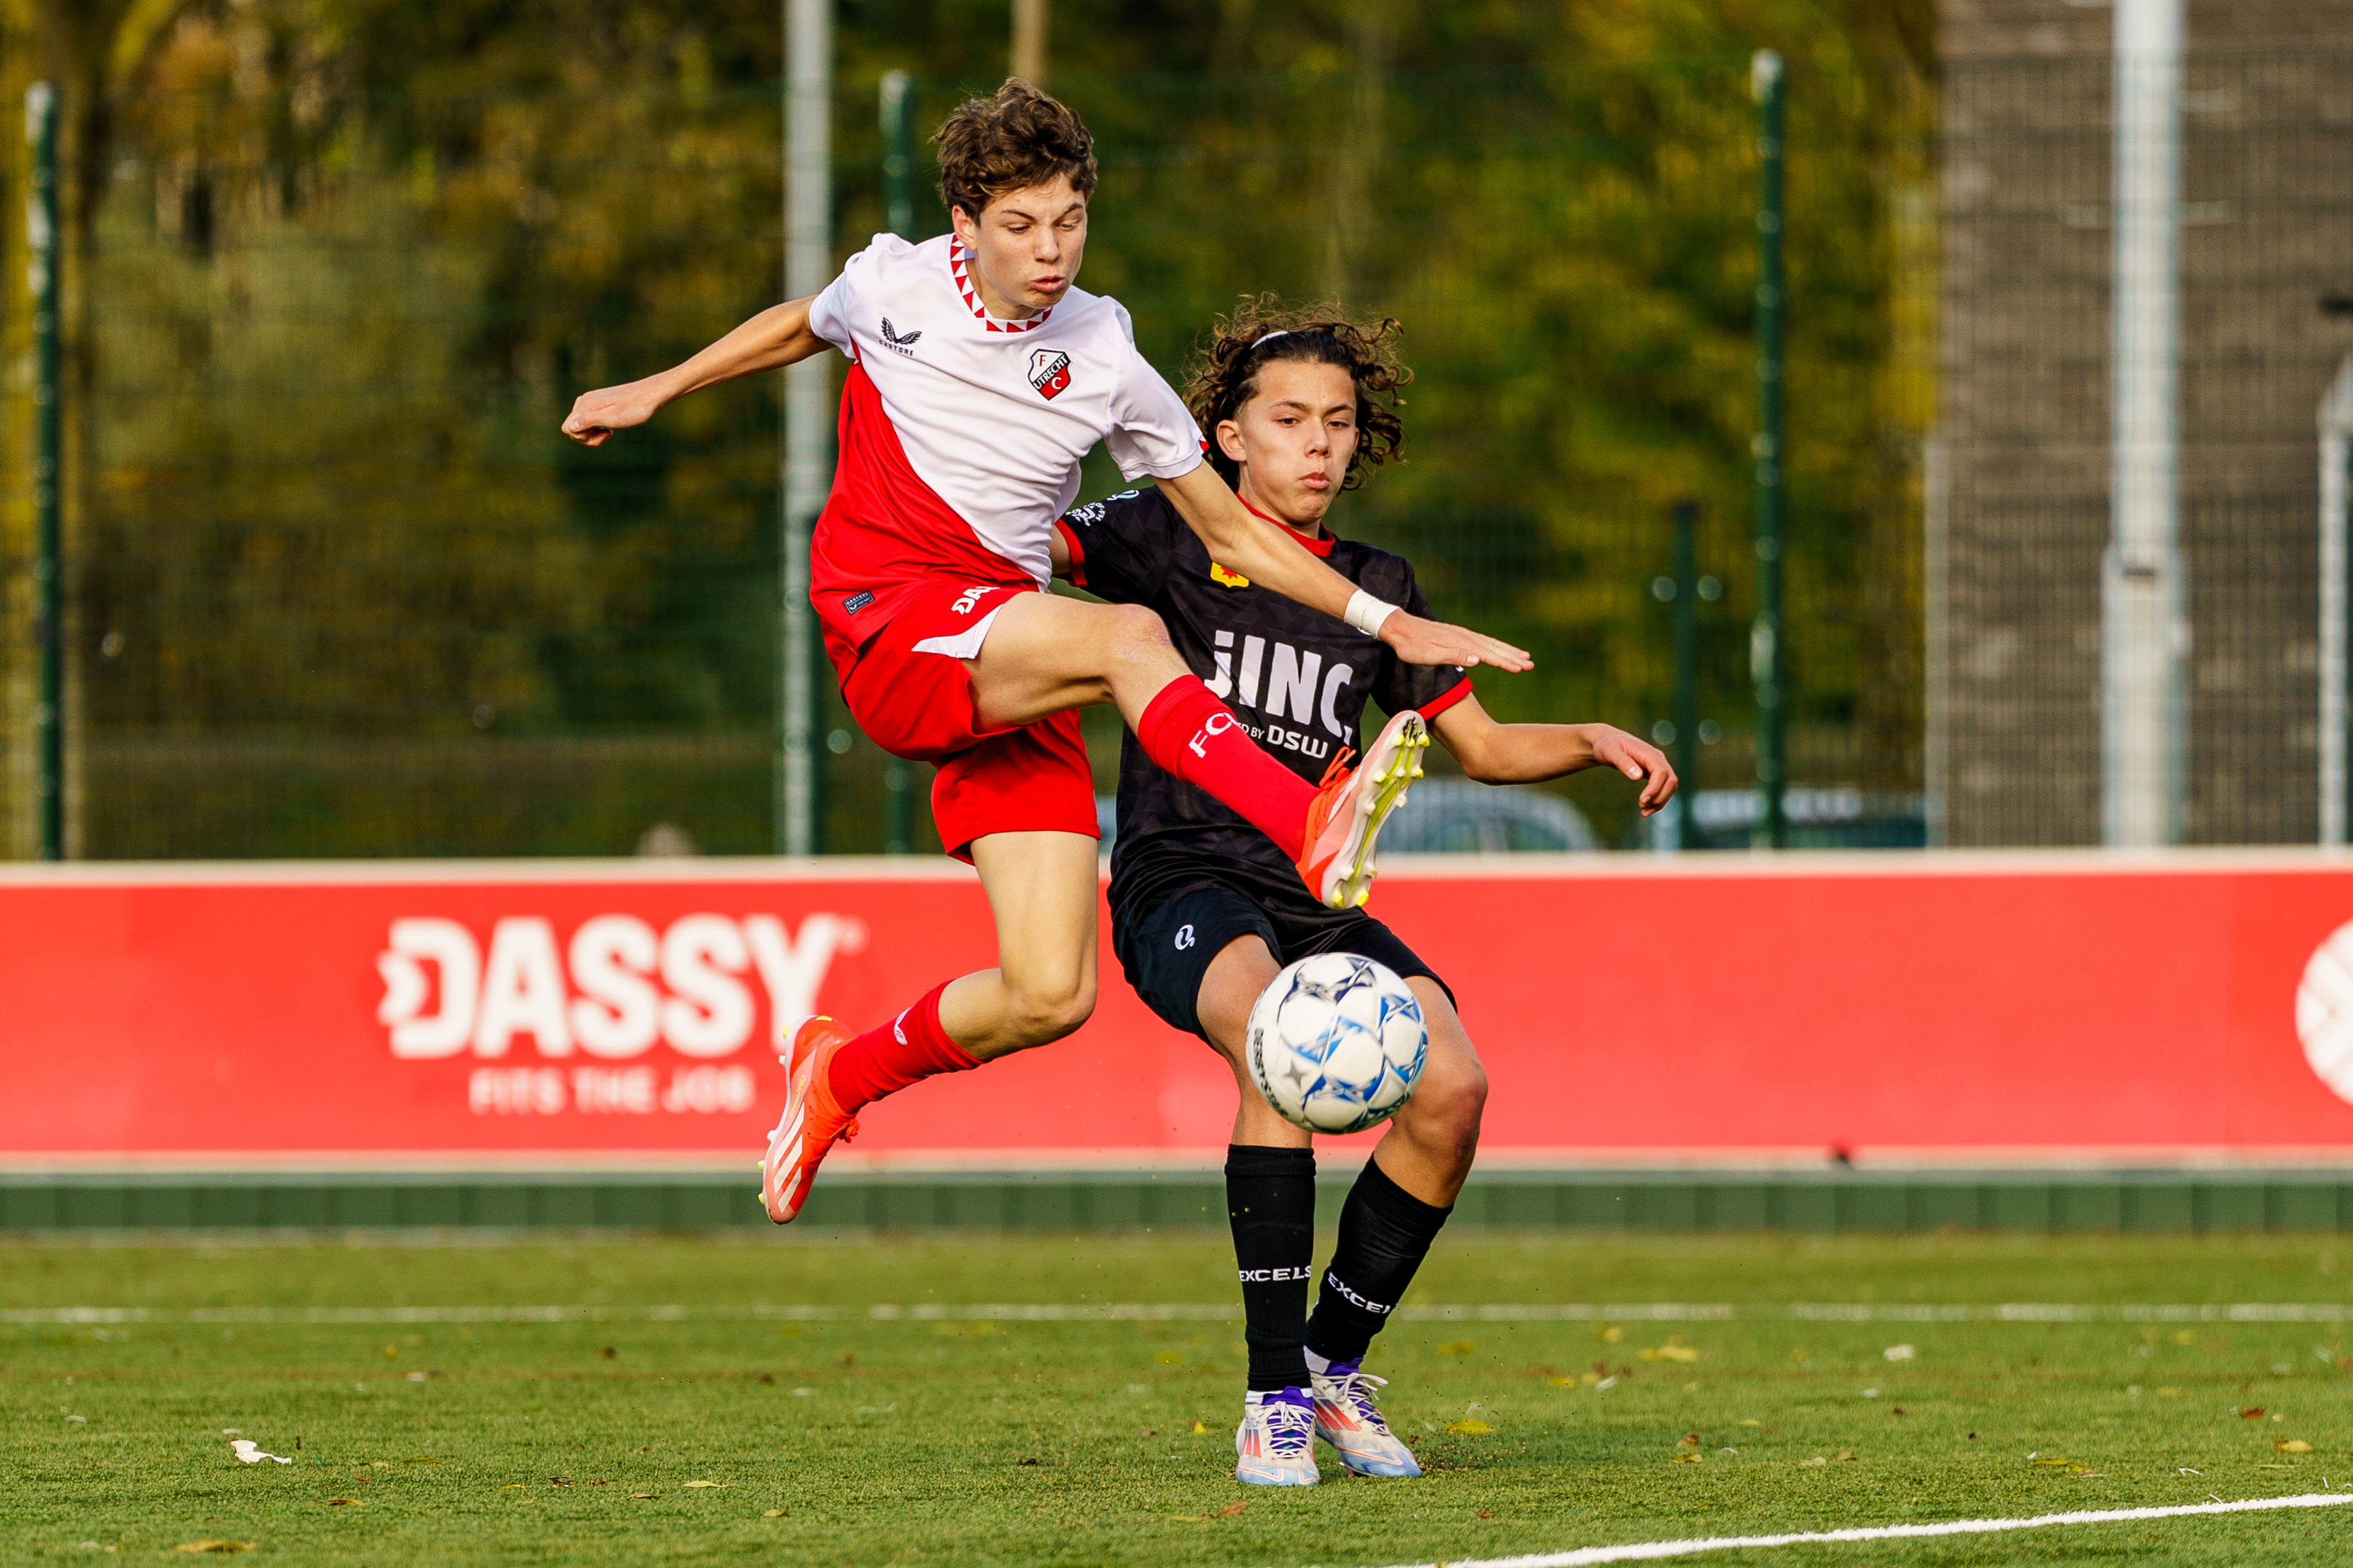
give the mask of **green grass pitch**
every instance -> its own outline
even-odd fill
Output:
[[[167,1557],[197,1542],[251,1542],[252,1562],[357,1563],[1217,1564],[1373,1565],[1510,1555],[1599,1544],[2291,1495],[2353,1486],[2353,1334],[2332,1321],[1890,1321],[1900,1304],[2348,1302],[2353,1257],[2337,1238],[1629,1238],[1482,1232],[1442,1238],[1411,1304],[1698,1303],[1736,1308],[1729,1319],[1672,1322],[1409,1317],[1382,1336],[1369,1365],[1390,1380],[1385,1407],[1431,1473],[1411,1483],[1328,1477],[1315,1490],[1240,1489],[1229,1479],[1242,1352],[1223,1236],[1196,1231],[1145,1236],[543,1239],[0,1246],[1,1557],[9,1563]],[[2316,1563],[2353,1561],[2353,1507],[1707,1555],[1716,1564]],[[1169,1304],[1195,1314],[1160,1320],[966,1321],[972,1304]],[[450,1321],[446,1309],[567,1308],[545,1321]],[[1798,1302],[1871,1305],[1874,1320],[1790,1316]],[[134,1321],[60,1321],[58,1308],[143,1308]],[[295,1463],[239,1464],[227,1428]]]

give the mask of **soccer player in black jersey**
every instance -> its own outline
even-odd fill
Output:
[[[1171,1026],[1200,1036],[1232,1063],[1240,1097],[1225,1171],[1250,1353],[1236,1479],[1250,1484],[1314,1485],[1313,1436],[1322,1436],[1358,1474],[1415,1477],[1420,1468],[1380,1417],[1362,1361],[1443,1225],[1473,1159],[1487,1079],[1441,979],[1388,927],[1358,910],[1335,911],[1312,898],[1279,849],[1211,796],[1155,766],[1130,732],[1124,740],[1110,892],[1115,950],[1135,991]],[[1483,710],[1461,668],[1414,667],[1342,621],[1262,590],[1215,561],[1164,497],[1146,489],[1076,508],[1056,525],[1055,571],[1103,598],[1156,609],[1180,654],[1260,745],[1310,779],[1362,742],[1361,713],[1368,699],[1391,714],[1416,709],[1474,780],[1526,783],[1606,765],[1639,783],[1646,816],[1671,799],[1677,779],[1659,750],[1609,724],[1500,724]],[[1344,577],[1420,616],[1429,611],[1407,560],[1335,535],[1324,524],[1332,503],[1400,449],[1397,392],[1410,377],[1395,357],[1395,321],[1361,324],[1333,311],[1285,310],[1261,299],[1219,323],[1186,391],[1216,466],[1246,504]],[[1280,1117],[1256,1090],[1242,1054],[1248,1013],[1282,965],[1326,950],[1369,955],[1402,975],[1421,1003],[1430,1035],[1424,1076],[1354,1184],[1311,1321],[1314,1163],[1310,1134]]]

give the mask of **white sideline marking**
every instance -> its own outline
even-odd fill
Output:
[[[1747,1537],[1706,1538],[1585,1548],[1558,1552],[1480,1560],[1451,1560],[1443,1564],[1414,1564],[1409,1568],[1582,1568],[1586,1565],[1667,1558],[1716,1551],[1769,1548],[1808,1543],[1834,1543],[1993,1533],[2068,1525],[2144,1521],[2189,1516],[2337,1506],[2353,1503],[2353,1492],[2106,1510],[2082,1510],[2022,1518],[1957,1521],[1928,1524],[1883,1526]]]
[[[364,1324],[653,1321],[826,1321],[859,1314],[876,1321],[1225,1321],[1241,1317],[1240,1303],[1083,1303],[873,1304],[865,1308],[763,1303],[744,1306],[626,1305],[490,1305],[163,1309],[86,1306],[0,1309],[0,1324],[221,1323]],[[2068,1304],[2037,1303],[1936,1304],[1727,1304],[1657,1302],[1590,1304],[1408,1304],[1398,1310],[1408,1321],[1711,1322],[1744,1320],[1840,1322],[2342,1322],[2353,1321],[2353,1303]]]

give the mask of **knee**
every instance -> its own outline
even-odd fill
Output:
[[[1489,1082],[1482,1067],[1474,1061],[1461,1064],[1430,1065],[1409,1103],[1417,1131],[1427,1140],[1466,1153],[1476,1146]]]
[[[1088,1020],[1097,999],[1092,981],[1074,977],[1070,980],[1025,985],[1013,989],[1008,1024],[1022,1049],[1045,1045],[1071,1035]]]
[[[1170,647],[1172,644],[1165,624],[1159,615],[1148,606],[1134,605],[1106,606],[1106,638],[1113,651],[1123,654],[1155,651]]]

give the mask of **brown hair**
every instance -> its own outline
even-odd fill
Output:
[[[959,207],[976,221],[990,199],[1065,176],[1081,196],[1091,195],[1097,184],[1097,166],[1091,135],[1074,111],[1019,78],[1009,78],[992,98],[967,100],[951,114],[932,138],[938,143],[941,198],[951,212]]]
[[[1340,489],[1357,489],[1371,471],[1400,454],[1404,439],[1398,390],[1412,380],[1412,372],[1397,360],[1395,341],[1402,327],[1393,317],[1369,322],[1353,320],[1336,305],[1285,309],[1272,293],[1243,298],[1232,313],[1218,320],[1204,348],[1197,354],[1185,392],[1186,402],[1209,441],[1208,460],[1229,486],[1239,484],[1239,465],[1225,454],[1214,435],[1219,423],[1234,418],[1256,394],[1261,369],[1283,361],[1329,364],[1346,370],[1356,385],[1359,437]]]

